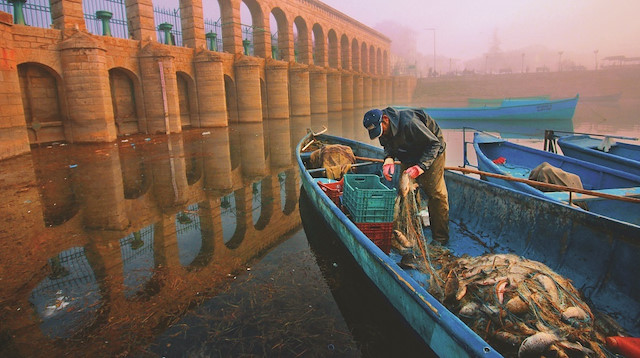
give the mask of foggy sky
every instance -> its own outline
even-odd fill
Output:
[[[436,55],[463,60],[479,57],[488,52],[497,34],[501,51],[515,51],[530,46],[542,45],[553,51],[581,54],[591,54],[598,49],[600,58],[617,55],[640,56],[640,22],[637,18],[640,11],[640,0],[391,0],[320,0],[328,5],[371,27],[384,31],[375,25],[395,21],[415,30],[418,35],[415,40],[419,51],[426,55],[433,55],[433,32],[423,29],[436,28]]]

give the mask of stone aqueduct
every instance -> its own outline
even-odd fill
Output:
[[[278,59],[273,58],[270,31],[253,31],[253,55],[245,56],[240,22],[241,0],[219,0],[222,25],[222,53],[207,49],[202,0],[180,0],[183,47],[162,44],[157,41],[152,0],[125,0],[130,39],[94,35],[87,32],[81,0],[50,0],[52,24],[50,29],[14,24],[11,14],[0,12],[0,159],[28,152],[31,144],[59,141],[78,142],[110,142],[122,135],[137,133],[175,133],[189,127],[223,127],[231,123],[245,123],[359,109],[391,103],[406,104],[415,85],[413,78],[389,76],[390,39],[317,0],[243,0],[250,11],[254,28],[269,29],[271,15],[276,19],[278,31]],[[298,33],[294,41],[294,23]]]

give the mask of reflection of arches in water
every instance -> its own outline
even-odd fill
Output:
[[[188,146],[186,155],[185,156],[186,176],[188,185],[192,185],[196,183],[202,176],[202,162],[200,159],[200,148],[196,148],[194,143],[190,143]]]
[[[269,222],[273,211],[273,203],[274,199],[272,194],[271,177],[267,177],[261,181],[252,184],[252,218],[254,227],[258,230],[264,229]]]
[[[54,338],[69,338],[79,331],[92,325],[96,319],[96,313],[101,307],[102,296],[99,292],[99,286],[94,273],[87,259],[84,247],[73,247],[50,259],[49,264],[52,272],[31,292],[29,300],[34,306],[41,320],[40,327],[44,335]]]
[[[286,193],[285,205],[284,203],[282,211],[285,215],[289,215],[295,211],[297,203],[296,182],[295,171],[294,169],[290,169],[280,174],[284,174],[284,182],[285,183],[281,182],[281,192],[284,184],[284,190]]]
[[[182,266],[189,266],[195,259],[202,247],[202,237],[200,229],[200,223],[199,208],[198,204],[193,204],[188,206],[187,210],[181,211],[176,214],[176,225],[177,243],[179,255],[179,259]]]
[[[280,190],[280,199],[281,207],[284,210],[286,203],[286,199],[287,195],[286,190],[286,184],[285,186],[287,174],[286,172],[280,172],[277,176],[278,178]]]
[[[32,157],[34,164],[36,178],[43,208],[43,213],[45,225],[50,226],[57,226],[66,222],[75,216],[79,211],[79,201],[72,187],[72,169],[69,168],[69,158],[58,156],[54,156],[37,149],[32,151]],[[59,168],[54,170],[50,168]]]
[[[122,174],[124,195],[126,199],[135,199],[141,196],[147,192],[151,185],[151,173],[147,172],[144,159],[137,150],[127,147],[121,147],[119,150],[119,154]]]
[[[244,189],[239,189],[233,193],[221,198],[221,216],[223,236],[223,241],[226,246],[231,249],[237,248],[243,240],[246,230],[246,225],[245,220],[246,214],[243,209],[238,209],[237,203],[244,203]]]
[[[125,297],[130,298],[143,290],[145,285],[151,280],[155,266],[154,251],[154,229],[152,224],[119,240],[120,241],[121,255],[123,263],[123,281],[125,288]]]

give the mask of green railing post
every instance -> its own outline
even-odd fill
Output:
[[[174,45],[173,41],[171,37],[171,33],[170,32],[173,26],[172,24],[168,23],[163,23],[158,26],[159,30],[163,31],[165,35],[165,39],[164,43],[168,45]]]
[[[99,10],[101,11],[96,11],[96,17],[101,20],[102,24],[102,35],[105,36],[112,36],[110,26],[110,18],[111,20],[113,14],[111,12],[107,11]]]
[[[209,50],[214,51],[218,51],[217,44],[217,33],[211,32],[205,34],[206,39],[208,44]]]
[[[243,41],[244,53],[245,55],[249,55],[249,47],[251,43],[250,40],[246,39],[244,40]]]
[[[298,50],[296,49],[294,49],[294,61],[297,62],[298,62]]]
[[[26,24],[23,11],[24,4],[26,3],[26,0],[8,0],[9,3],[12,3],[14,10],[14,24],[26,25]]]
[[[278,60],[278,47],[276,46],[272,46],[272,57],[273,59]]]

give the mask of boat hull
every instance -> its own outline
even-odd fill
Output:
[[[576,135],[558,138],[558,143],[564,155],[625,172],[635,175],[640,176],[640,145],[635,145],[619,142],[614,144],[609,150],[609,152],[604,152],[596,149],[603,140],[584,135]]]
[[[567,99],[553,100],[531,101],[523,100],[492,107],[474,107],[452,108],[424,108],[424,111],[436,120],[571,120],[574,115],[579,96]]]

